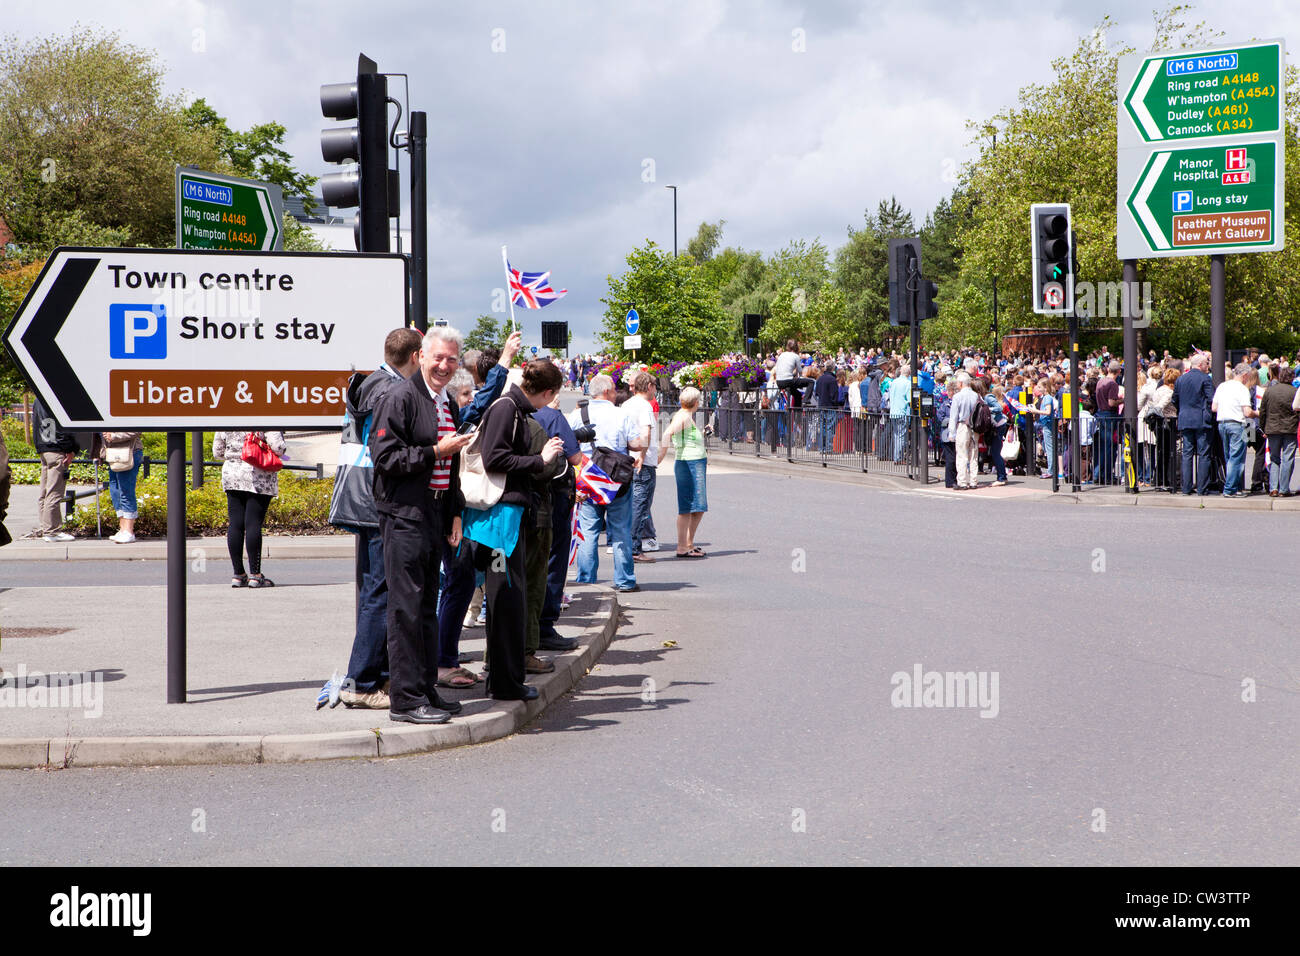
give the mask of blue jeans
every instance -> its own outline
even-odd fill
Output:
[[[1196,493],[1203,496],[1207,494],[1211,477],[1210,436],[1210,428],[1185,428],[1180,430],[1183,438],[1182,461],[1182,492],[1186,495],[1192,494],[1194,468],[1192,464],[1195,460]]]
[[[820,421],[819,450],[821,454],[831,454],[833,450],[833,440],[840,413],[836,410],[825,409],[820,411]]]
[[[1219,422],[1219,431],[1225,455],[1226,475],[1223,495],[1230,495],[1242,490],[1246,446],[1243,437],[1243,423],[1232,421]]]
[[[1049,477],[1056,472],[1057,466],[1055,451],[1055,419],[1049,418],[1043,420],[1041,431],[1042,439]]]
[[[597,537],[604,530],[613,548],[614,582],[615,588],[629,588],[636,585],[631,547],[631,493],[618,497],[608,505],[596,505],[589,498],[580,505],[579,524],[583,537],[576,558],[579,583],[592,583],[596,581],[599,563]]]
[[[124,471],[109,471],[108,482],[113,509],[119,518],[134,519],[138,517],[138,509],[136,493],[137,477],[143,461],[143,450],[135,449],[133,459],[134,463],[131,469]]]
[[[454,668],[459,666],[459,639],[463,629],[464,617],[471,603],[476,585],[476,573],[473,564],[469,542],[463,541],[456,550],[443,543],[442,587],[437,606],[438,625],[438,668]]]
[[[994,467],[997,481],[1005,482],[1007,478],[1005,462],[1001,453],[1001,447],[1007,431],[1007,424],[995,426],[992,439],[988,444],[991,461]]]
[[[894,444],[893,451],[893,462],[901,463],[905,454],[907,443],[907,431],[910,419],[905,415],[891,415],[892,436]]]
[[[1293,434],[1267,435],[1269,456],[1272,466],[1269,473],[1269,491],[1289,494],[1297,447],[1297,440]]]
[[[382,540],[379,530],[362,528],[358,535],[360,570],[362,575],[355,634],[346,675],[352,681],[357,692],[368,693],[378,690],[389,677],[387,646],[387,584],[385,574]]]
[[[633,554],[640,554],[642,550],[642,540],[657,538],[651,512],[657,477],[656,466],[643,465],[641,469],[634,473],[631,492],[632,499],[631,544]]]
[[[1095,417],[1096,431],[1093,444],[1095,456],[1093,472],[1094,483],[1105,484],[1116,484],[1115,471],[1117,445],[1116,438],[1119,433],[1120,421],[1116,412],[1098,412]]]

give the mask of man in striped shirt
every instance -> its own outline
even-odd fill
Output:
[[[375,415],[370,444],[374,468],[374,497],[379,517],[388,590],[388,642],[390,673],[390,718],[395,721],[428,724],[445,722],[461,705],[443,700],[437,693],[438,626],[437,617],[438,578],[444,542],[453,549],[460,543],[462,499],[459,488],[458,454],[471,437],[456,434],[458,411],[445,386],[459,366],[461,340],[459,333],[447,326],[435,326],[423,337],[419,373],[391,389]]]

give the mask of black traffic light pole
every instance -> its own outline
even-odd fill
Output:
[[[411,268],[411,302],[414,327],[422,333],[426,332],[428,318],[426,177],[427,169],[427,117],[425,111],[414,111],[410,114],[409,135],[411,174],[412,233]]]

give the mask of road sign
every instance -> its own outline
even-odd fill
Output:
[[[532,346],[531,349],[531,353],[535,356],[538,352],[538,347],[536,346]]]
[[[1121,57],[1118,88],[1123,94],[1118,133],[1120,149],[1142,144],[1275,133],[1283,129],[1283,41],[1277,40],[1205,50]]]
[[[375,330],[402,326],[405,320],[406,260],[398,255],[206,252],[176,250],[61,248],[55,250],[6,330],[2,340],[59,423],[65,428],[99,430],[184,430],[258,427],[337,427],[343,414],[346,383],[358,364],[378,356],[381,343]]]
[[[277,251],[282,248],[282,225],[283,215],[282,192],[278,185],[230,177],[176,166],[176,245],[178,249]]]
[[[1284,246],[1282,178],[1278,145],[1270,140],[1240,145],[1216,145],[1167,149],[1150,152],[1126,150],[1120,155],[1119,180],[1121,190],[1126,190],[1118,232],[1119,259],[1279,250]]]
[[[630,308],[626,314],[625,319],[625,326],[627,335],[634,336],[638,334],[640,323],[640,318],[638,313],[634,308]]]
[[[1117,87],[1122,96],[1117,106],[1117,252],[1120,259],[1274,251],[1284,248],[1283,68],[1285,57],[1281,39],[1205,49],[1120,57]]]
[[[623,349],[629,351],[642,348],[641,336],[637,334],[625,336],[623,342]]]

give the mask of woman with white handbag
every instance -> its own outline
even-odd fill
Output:
[[[108,481],[112,505],[119,519],[119,530],[109,538],[116,543],[135,543],[134,525],[139,514],[136,493],[137,477],[143,461],[142,432],[103,432],[102,437],[103,446],[102,457],[109,468]]]
[[[489,667],[487,689],[490,696],[499,700],[531,700],[537,697],[536,689],[524,683],[527,616],[524,521],[532,518],[534,492],[531,479],[562,454],[564,444],[560,438],[549,438],[539,454],[531,454],[525,419],[552,401],[562,385],[561,373],[549,360],[537,359],[524,365],[522,385],[512,385],[485,412],[476,435],[461,457],[460,486],[466,505],[462,515],[464,537],[472,543],[475,568],[485,572],[486,640]]]

